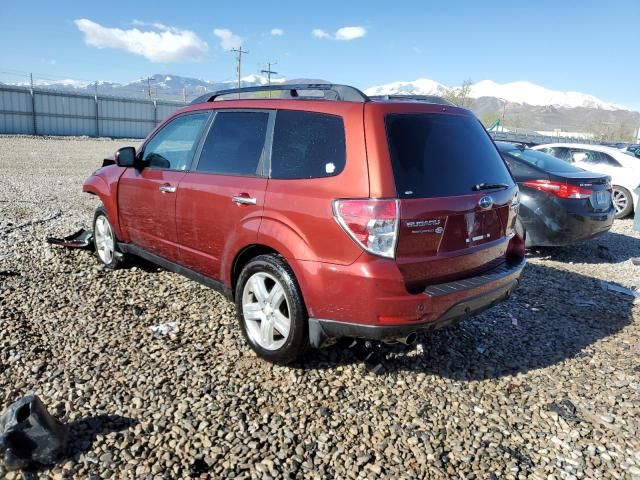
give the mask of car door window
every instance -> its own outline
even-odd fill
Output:
[[[553,147],[548,149],[548,152],[544,152],[550,154],[555,157],[565,161],[572,162],[571,154],[568,148],[562,147]]]
[[[215,114],[214,120],[203,146],[197,166],[195,171],[229,175],[246,176],[261,176],[262,165],[261,161],[264,149],[270,113],[262,111],[220,111]]]
[[[206,112],[182,115],[172,120],[159,131],[154,136],[144,147],[142,161],[145,166],[152,169],[185,170],[190,166],[191,160],[204,126],[209,116]]]

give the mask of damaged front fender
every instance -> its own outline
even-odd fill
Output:
[[[118,181],[126,169],[115,165],[110,165],[99,169],[86,179],[83,184],[83,191],[99,197],[104,207],[110,222],[118,239],[124,241],[128,241],[128,237],[120,226],[117,201],[118,195]]]

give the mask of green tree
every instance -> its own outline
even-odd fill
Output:
[[[460,87],[452,88],[447,90],[441,89],[440,94],[442,97],[458,106],[463,107],[469,106],[471,101],[470,94],[473,83],[472,79],[466,79]]]

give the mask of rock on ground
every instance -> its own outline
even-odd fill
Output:
[[[600,280],[640,289],[640,269],[628,260],[640,254],[640,235],[632,231],[631,220],[616,221],[611,233],[573,247],[531,251],[522,287],[506,302],[476,318],[420,338],[417,347],[342,345],[310,353],[303,363],[286,369],[259,361],[242,341],[232,305],[215,292],[184,278],[138,261],[132,268],[112,272],[100,267],[91,252],[51,248],[44,240],[47,235],[64,235],[90,225],[97,200],[81,192],[81,181],[124,141],[14,137],[0,137],[0,409],[31,391],[38,394],[53,413],[71,426],[72,448],[67,459],[39,473],[42,478],[448,478],[640,478],[640,310],[631,297],[601,289]],[[178,327],[172,335],[154,335],[148,327],[174,322]],[[0,467],[0,477],[17,478]]]

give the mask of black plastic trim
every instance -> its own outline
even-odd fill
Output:
[[[219,281],[183,266],[165,258],[152,253],[136,245],[119,242],[118,247],[121,252],[137,256],[157,265],[169,271],[180,274],[188,278],[211,288],[223,294],[227,299],[232,300],[232,294],[231,289],[227,288],[223,283]]]
[[[525,262],[524,258],[521,262],[513,265],[504,264],[494,268],[482,274],[461,280],[431,285],[425,288],[424,293],[434,297],[450,294],[481,286],[487,283],[495,281],[511,275],[524,267]]]
[[[258,92],[281,91],[288,92],[286,99],[303,99],[326,100],[348,101],[364,103],[370,101],[369,97],[357,88],[348,85],[332,84],[282,84],[280,85],[258,86],[222,90],[205,94],[192,101],[190,105],[216,101],[217,97],[233,94],[254,93]],[[299,90],[313,90],[331,92],[333,96],[332,98],[326,95],[323,97],[305,97],[299,95]],[[254,98],[251,100],[258,100]]]
[[[417,332],[438,329],[478,314],[490,308],[509,297],[512,292],[519,287],[519,278],[514,278],[497,288],[463,300],[451,306],[445,313],[435,320],[424,323],[395,325],[368,325],[325,319],[309,318],[309,327],[310,343],[313,347],[318,348],[330,344],[334,338],[349,337],[377,340],[384,340],[402,338]],[[509,272],[497,277],[486,278],[480,285],[520,274],[526,263],[524,259],[521,263],[509,268]],[[470,286],[445,293],[454,293],[469,288],[476,287]]]

